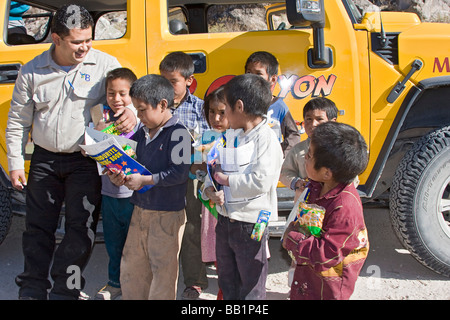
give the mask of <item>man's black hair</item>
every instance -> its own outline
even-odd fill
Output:
[[[73,4],[69,4],[63,6],[57,10],[53,18],[52,19],[51,32],[58,34],[62,39],[69,34],[71,29],[77,28],[82,29],[88,29],[90,26],[93,30],[94,24],[93,18],[90,13],[83,7],[78,5]]]

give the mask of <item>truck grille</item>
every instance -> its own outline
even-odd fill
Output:
[[[398,64],[398,39],[399,33],[386,33],[386,38],[387,40],[384,46],[382,44],[381,38],[381,33],[372,33],[371,38],[372,50],[378,55],[390,64],[394,65]]]

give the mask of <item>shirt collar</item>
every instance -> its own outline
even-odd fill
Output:
[[[52,53],[53,52],[55,48],[55,44],[52,44],[50,48],[45,53],[41,64],[36,67],[40,68],[53,67],[57,69],[61,69],[61,67],[53,60]],[[92,51],[93,49],[91,48],[85,58],[84,61],[76,65],[75,66],[71,71],[79,68],[79,66],[87,64],[96,64],[95,58],[93,56]]]
[[[186,93],[182,99],[181,99],[179,103],[174,104],[171,108],[172,112],[175,110],[181,105],[185,102],[192,103],[192,97],[190,93],[189,88],[186,88]]]
[[[151,139],[149,135],[149,130],[145,125],[143,128],[145,135],[146,144],[150,143],[151,142],[156,139],[165,128],[172,126],[178,123],[179,121],[178,117],[175,115],[173,115],[156,133]]]
[[[321,197],[317,198],[318,199],[329,199],[334,198],[344,190],[349,184],[341,183]],[[310,180],[311,188],[313,188],[319,190],[322,188],[322,183],[312,180]],[[353,183],[352,181],[350,184]]]

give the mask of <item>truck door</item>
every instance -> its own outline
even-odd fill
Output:
[[[163,57],[171,51],[183,51],[196,57],[198,69],[195,75],[197,82],[196,95],[202,98],[210,85],[219,78],[228,75],[236,75],[244,73],[244,64],[249,55],[256,51],[268,51],[276,56],[280,64],[278,83],[274,89],[274,94],[285,100],[295,120],[302,121],[302,110],[305,103],[313,97],[325,96],[333,100],[341,111],[339,120],[355,126],[369,142],[369,116],[362,110],[369,110],[362,105],[361,81],[360,72],[360,64],[366,61],[363,53],[359,53],[357,41],[351,20],[343,4],[338,1],[326,1],[326,23],[324,29],[325,46],[330,50],[332,59],[329,65],[321,66],[308,62],[308,55],[313,47],[312,28],[290,28],[277,26],[278,30],[268,30],[264,10],[262,16],[262,27],[257,27],[256,16],[257,6],[249,1],[249,10],[242,10],[241,14],[248,15],[233,24],[237,27],[229,32],[225,19],[221,21],[219,15],[213,16],[212,22],[208,20],[213,12],[233,5],[224,0],[219,8],[216,0],[213,5],[203,3],[178,5],[176,0],[160,0],[161,9],[157,12],[152,7],[147,5],[147,31],[148,69],[149,73],[158,73],[158,66]],[[176,8],[185,14],[189,33],[172,34],[169,29],[168,11]],[[244,23],[253,19],[250,28]]]

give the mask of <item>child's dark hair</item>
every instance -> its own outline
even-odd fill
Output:
[[[191,56],[185,53],[180,51],[175,51],[177,52],[172,52],[165,56],[165,57],[161,62],[159,66],[159,71],[173,72],[178,71],[186,79],[193,75],[195,68]]]
[[[248,65],[251,63],[259,63],[265,66],[267,74],[271,77],[278,74],[279,63],[278,62],[275,56],[268,52],[264,51],[259,51],[252,53],[248,58],[245,65],[245,70],[247,70]]]
[[[210,127],[211,127],[211,125],[209,119],[209,114],[211,103],[216,101],[218,102],[225,103],[225,101],[224,86],[221,86],[213,91],[207,95],[204,101],[203,110],[204,115],[207,122]]]
[[[110,83],[110,82],[116,79],[121,79],[128,80],[130,84],[130,87],[137,80],[137,76],[134,73],[134,72],[127,68],[117,68],[108,72],[106,76],[106,86],[107,88]]]
[[[305,117],[306,113],[313,110],[320,110],[325,111],[326,114],[329,121],[330,121],[337,118],[338,114],[338,110],[334,102],[331,100],[327,98],[323,97],[317,97],[312,99],[306,103],[303,109],[303,117]]]
[[[167,79],[162,76],[154,74],[150,74],[140,78],[134,82],[131,88],[129,93],[132,98],[140,100],[147,104],[150,104],[154,109],[164,98],[168,103],[168,108],[173,107],[174,94],[174,90],[171,84]]]
[[[323,167],[330,169],[332,171],[334,180],[340,183],[349,183],[355,179],[355,177],[364,171],[368,162],[368,151],[366,142],[360,133],[353,127],[347,124],[330,121],[321,124],[315,128],[312,134],[310,143],[314,146],[314,153],[312,156],[315,162],[315,169],[318,170]]]
[[[269,82],[264,79],[260,76],[253,74],[242,74],[244,75],[239,75],[231,79],[224,87],[226,100],[231,109],[234,110],[237,100],[242,100],[244,107],[244,113],[255,116],[264,116],[266,115],[272,99],[272,95]]]
[[[78,5],[73,4],[69,4],[63,6],[57,10],[53,18],[52,19],[51,32],[58,34],[62,39],[69,34],[71,29],[76,28],[82,29],[93,28],[94,26],[94,22],[92,17],[90,13],[83,7]]]

